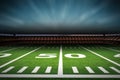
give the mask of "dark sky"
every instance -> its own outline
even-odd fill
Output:
[[[0,0],[0,33],[120,33],[120,0]]]

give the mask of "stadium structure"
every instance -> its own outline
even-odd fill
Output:
[[[7,44],[7,45],[11,44],[15,45],[19,44],[17,45],[27,44],[25,45],[32,44],[39,44],[37,45],[42,44],[114,44],[112,45],[116,44],[120,44],[120,34],[0,34],[1,38],[0,36],[1,40],[0,38],[1,45],[3,45]]]
[[[1,63],[0,64],[0,77],[1,79],[6,78],[15,78],[13,79],[19,78],[21,79],[26,78],[30,79],[35,78],[39,79],[48,78],[57,79],[55,78],[66,79],[71,79],[69,78],[75,79],[73,78],[80,79],[85,78],[90,79],[92,78],[96,80],[97,79],[119,79],[120,77],[120,66],[119,62],[120,54],[119,55],[120,49],[120,34],[0,34],[0,54],[1,52],[0,59]]]
[[[120,0],[0,0],[0,80],[120,80]]]

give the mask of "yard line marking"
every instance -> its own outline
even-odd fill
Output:
[[[62,55],[63,57],[62,52],[62,44],[60,47],[60,53],[59,58],[58,71],[58,76],[63,76],[63,62]]]
[[[73,73],[79,73],[78,69],[76,68],[78,67],[72,67]]]
[[[120,73],[120,69],[119,71],[118,69],[114,67],[110,67],[111,69],[118,73]]]
[[[0,52],[5,52],[10,51],[18,48],[12,48],[10,49],[9,49],[1,51]]]
[[[118,78],[119,80],[120,76],[120,75],[114,75],[108,74],[109,75],[102,74],[104,75],[97,74],[93,74],[95,75],[91,74],[93,75],[89,74],[81,74],[77,75],[71,74],[66,74],[62,76],[60,76],[53,74],[48,74],[50,75],[46,74],[48,75],[42,74],[0,74],[0,78],[7,78],[5,77],[10,78],[110,78],[108,79],[113,78]]]
[[[46,73],[50,73],[52,69],[52,67],[50,66],[48,66],[45,72]]]
[[[40,66],[36,66],[31,73],[37,73],[40,68]]]
[[[0,66],[0,68],[2,68],[18,60],[30,54],[31,53],[32,53],[38,50],[39,49],[41,48],[36,48],[38,49],[35,49],[21,56],[10,61]]]
[[[87,67],[85,67],[89,73],[96,73],[91,69],[93,68]]]
[[[105,48],[116,52],[120,52],[120,50],[118,50],[110,48],[104,47]]]
[[[29,66],[25,66],[21,68],[17,73],[23,73],[28,67]]]
[[[106,69],[102,67],[97,67],[104,73],[109,73]]]
[[[5,70],[1,72],[3,73],[6,73],[13,69],[15,67],[13,66],[10,67]]]
[[[84,47],[82,48],[94,54],[95,55],[100,57],[116,65],[120,67],[120,64],[107,58],[91,50]]]

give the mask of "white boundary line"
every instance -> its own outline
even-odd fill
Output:
[[[91,74],[74,74],[76,75],[72,74],[64,74],[63,76],[63,67],[62,52],[62,47],[61,45],[60,50],[59,63],[58,74],[48,74],[50,75],[42,74],[0,74],[0,78],[120,78],[120,75],[116,75],[112,74],[114,75],[109,74],[105,75],[106,74],[93,74],[95,75]],[[29,52],[28,51],[29,54],[39,49],[38,47],[37,49],[33,50]],[[19,56],[21,57],[17,59],[19,59],[23,57]],[[27,53],[25,54],[29,55]],[[60,69],[60,74],[59,72]]]
[[[84,49],[88,51],[97,56],[99,56],[99,57],[104,59],[120,67],[120,64],[107,58],[91,50],[84,47],[81,47]]]
[[[62,44],[60,47],[59,59],[58,70],[58,76],[63,76],[63,65],[62,52]]]
[[[35,52],[37,50],[41,48],[36,48],[38,49],[35,49],[21,56],[10,61],[0,66],[0,68],[2,68],[18,60],[30,54],[31,53]]]
[[[102,74],[95,74],[97,75],[93,74],[95,75],[91,74],[93,75],[89,74],[84,74],[86,75],[82,74],[77,75],[76,73],[76,75],[72,74],[65,74],[61,76],[52,74],[47,75],[45,74],[0,74],[0,78],[120,78],[120,75],[110,75],[112,74],[108,75],[104,75],[106,74],[100,75]]]

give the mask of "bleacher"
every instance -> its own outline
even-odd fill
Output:
[[[6,45],[11,44],[19,44],[17,45],[24,44],[120,44],[120,34],[0,34],[0,44],[3,45],[8,44]]]

